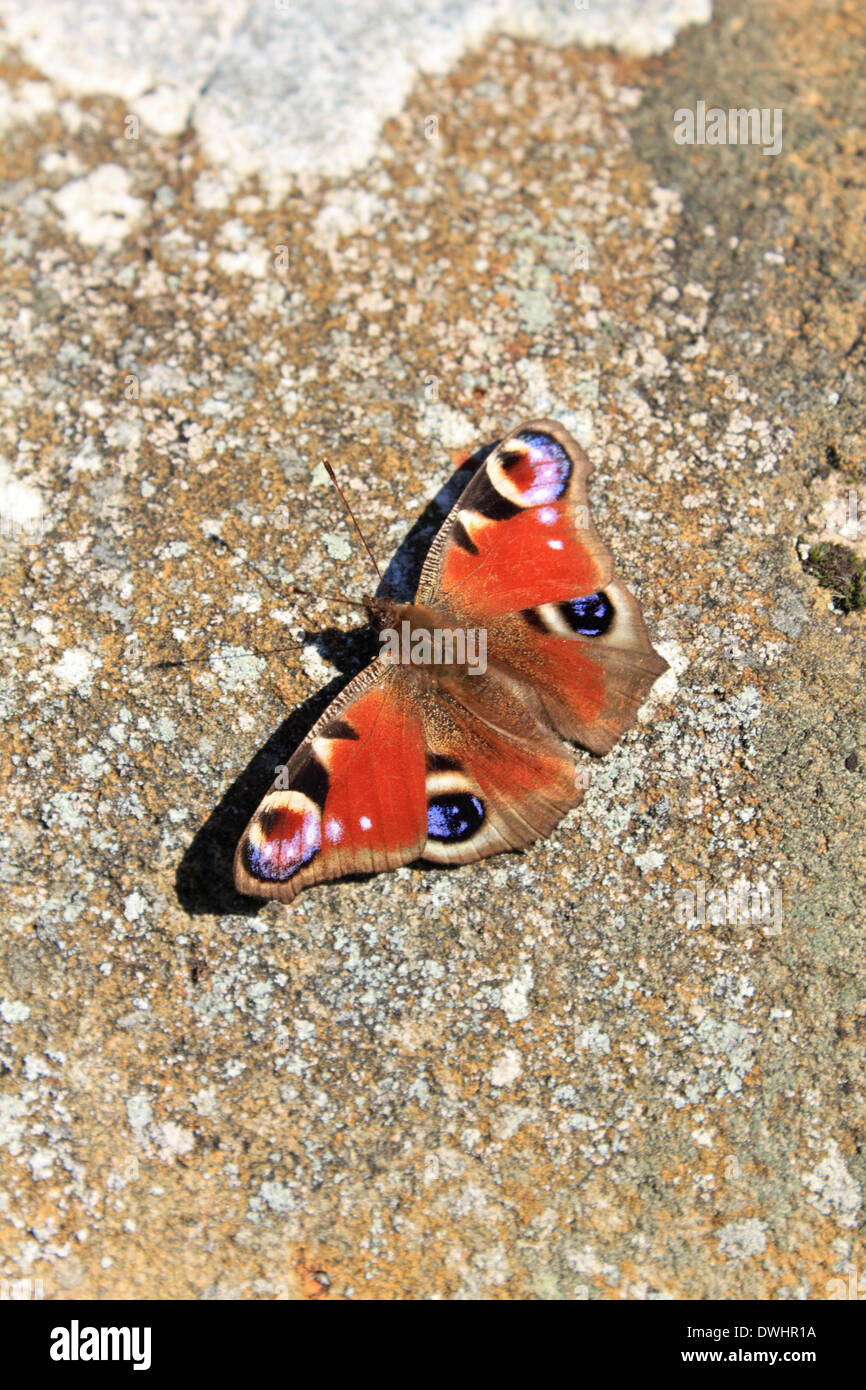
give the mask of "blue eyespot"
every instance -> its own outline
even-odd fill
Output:
[[[483,803],[476,797],[468,793],[446,793],[432,798],[428,804],[428,837],[436,841],[450,843],[465,841],[475,834],[485,819]]]
[[[567,489],[572,471],[572,464],[565,449],[549,434],[531,431],[524,431],[516,436],[527,451],[511,461],[507,453],[503,458],[503,466],[524,496],[526,505],[532,506],[549,504],[563,496]]]
[[[560,611],[571,629],[582,636],[593,637],[603,635],[609,628],[613,619],[615,610],[611,602],[602,591],[570,600],[559,605]]]

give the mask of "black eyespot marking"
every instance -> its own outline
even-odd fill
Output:
[[[458,843],[471,838],[478,830],[484,821],[485,815],[483,804],[476,796],[468,793],[445,793],[431,798],[428,804],[428,837],[435,841],[446,843]]]
[[[521,512],[523,508],[503,496],[493,484],[485,471],[477,475],[478,480],[474,487],[470,505],[472,510],[478,512],[491,521],[501,521],[510,519]]]
[[[439,771],[458,771],[463,767],[458,759],[444,755],[428,752],[426,756],[426,767],[428,772]]]
[[[258,823],[262,833],[265,838],[270,838],[280,818],[280,812],[275,809],[269,809],[262,812],[258,818]]]
[[[478,555],[478,549],[467,532],[465,527],[461,520],[457,518],[452,531],[452,541],[469,554]]]
[[[527,608],[520,611],[520,615],[527,624],[534,629],[541,632],[548,633],[550,629],[539,614],[535,608]]]
[[[503,449],[500,455],[500,463],[504,470],[508,472],[524,463],[526,455],[524,449]],[[525,435],[526,443],[530,442],[531,437]],[[520,438],[524,436],[517,436]]]
[[[327,771],[315,756],[311,756],[291,779],[290,790],[299,792],[321,808],[324,806],[329,786],[329,781]]]
[[[359,740],[359,733],[346,721],[338,718],[330,721],[322,728],[320,736],[326,740],[339,739]]]
[[[604,592],[600,592],[573,599],[559,605],[559,611],[572,630],[583,636],[596,637],[604,634],[609,628],[613,620],[615,612],[613,605]]]

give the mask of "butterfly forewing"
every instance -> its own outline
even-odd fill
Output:
[[[586,485],[592,467],[583,451],[567,431],[553,421],[539,420],[523,424],[495,447],[463,492],[430,549],[419,584],[418,601],[491,617],[533,605],[564,600],[603,588],[612,575],[612,559],[590,518]]]
[[[376,662],[356,678],[319,720],[261,803],[239,843],[235,857],[235,883],[241,892],[290,901],[301,888],[311,883],[355,873],[392,869],[419,857],[427,837],[427,808],[424,790],[425,750],[421,713],[412,682],[405,672]]]

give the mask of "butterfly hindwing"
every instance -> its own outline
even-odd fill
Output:
[[[581,799],[583,788],[576,783],[574,757],[561,741],[540,727],[517,693],[488,674],[457,681],[440,680],[430,689],[424,710],[427,751],[427,839],[422,857],[435,863],[466,863],[505,850],[521,848],[549,833],[567,811]]]
[[[540,722],[553,728],[562,737],[578,743],[599,755],[607,752],[634,721],[655,680],[667,669],[667,663],[653,648],[637,601],[623,585],[613,580],[603,590],[558,604],[539,605],[493,621],[487,638],[492,669],[520,683],[526,704],[535,707]]]

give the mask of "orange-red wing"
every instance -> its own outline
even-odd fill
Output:
[[[541,605],[497,620],[489,629],[488,654],[491,669],[517,682],[526,703],[535,710],[541,722],[552,726],[562,737],[578,742],[595,753],[605,753],[633,723],[655,680],[667,669],[667,663],[653,648],[637,600],[623,585],[613,580],[603,590],[566,603]]]
[[[373,664],[351,683],[323,715],[260,804],[239,843],[235,857],[235,881],[239,892],[289,901],[306,885],[351,874],[393,869],[418,857],[426,840],[425,750],[422,725],[411,684],[398,672]]]
[[[592,465],[569,433],[553,421],[541,420],[524,423],[497,445],[462,494],[432,546],[423,570],[417,597],[419,602],[447,605],[458,612],[491,617],[540,604],[561,601],[601,589],[612,576],[611,557],[589,517],[586,483]]]

